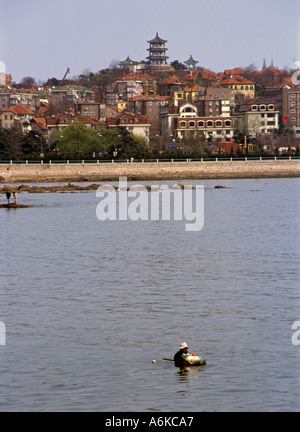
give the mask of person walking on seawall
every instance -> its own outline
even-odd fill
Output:
[[[174,356],[174,358],[175,366],[180,367],[182,367],[189,364],[189,362],[185,361],[187,360],[185,359],[191,355],[188,351],[188,346],[186,342],[182,342],[180,345],[180,348]]]

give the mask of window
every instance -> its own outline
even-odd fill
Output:
[[[190,107],[186,107],[183,111],[184,112],[195,112],[195,110]]]
[[[257,111],[258,107],[257,105],[252,105],[251,108],[252,111]]]
[[[274,110],[274,105],[273,104],[269,104],[268,106],[268,110]]]
[[[222,127],[222,121],[218,120],[217,120],[215,124],[217,128],[218,127]]]
[[[186,127],[186,122],[184,121],[180,121],[179,125],[181,125],[179,126],[183,128]]]
[[[246,84],[245,89],[246,90],[248,91],[249,88]]]
[[[250,91],[253,91],[253,86],[251,84],[250,89]]]
[[[189,127],[195,127],[195,122],[193,121],[189,121]]]
[[[225,123],[225,127],[230,127],[231,125],[231,120],[226,120]]]
[[[198,121],[198,127],[204,127],[204,121]]]
[[[213,127],[213,121],[207,121],[207,127]]]
[[[266,105],[262,104],[261,106],[260,104],[260,109],[261,111],[265,111],[266,109]]]

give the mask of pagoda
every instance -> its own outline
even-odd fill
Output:
[[[151,69],[151,71],[160,71],[169,70],[170,66],[168,65],[167,60],[168,56],[166,56],[166,53],[167,49],[165,45],[167,41],[162,39],[158,36],[157,32],[156,35],[154,39],[147,41],[150,45],[148,49],[150,55],[146,58],[149,62]]]
[[[195,67],[198,62],[199,61],[197,61],[193,59],[192,55],[190,55],[190,57],[187,61],[183,62],[188,66],[189,66],[190,69],[195,69]]]
[[[123,69],[126,69],[130,72],[136,72],[144,68],[144,66],[145,66],[143,62],[139,62],[132,60],[128,55],[127,57],[124,61],[120,61],[119,63],[119,67]]]

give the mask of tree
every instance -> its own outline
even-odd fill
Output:
[[[52,78],[48,78],[48,79],[44,84],[45,87],[56,87],[60,85],[60,81],[57,78],[53,77]]]
[[[131,133],[125,128],[119,128],[121,142],[119,147],[117,157],[127,159],[132,158],[141,159],[149,157],[149,148],[144,138],[136,136]]]
[[[100,150],[101,144],[97,135],[94,131],[87,127],[85,123],[81,122],[72,123],[62,131],[58,132],[57,141],[57,147],[59,150],[60,155],[67,159],[82,159],[87,158],[92,159],[93,153]]]
[[[186,69],[186,66],[182,63],[177,60],[174,60],[174,61],[170,63],[170,65],[173,69],[178,70],[182,70]]]
[[[15,129],[0,129],[0,159],[18,159],[22,158],[22,152],[21,147],[23,136],[21,132]]]
[[[43,136],[38,132],[34,131],[30,131],[29,133],[24,135],[22,141],[22,152],[26,159],[37,160],[44,157],[44,155],[48,148],[47,144]]]
[[[22,88],[29,89],[33,88],[36,83],[35,84],[35,79],[31,77],[24,77],[20,83],[20,85]]]

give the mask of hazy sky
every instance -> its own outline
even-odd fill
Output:
[[[268,66],[273,61],[276,67],[292,66],[293,60],[300,60],[300,12],[300,0],[93,0],[0,0],[0,62],[17,83],[25,76],[32,76],[38,81],[45,81],[50,77],[62,78],[67,68],[71,70],[70,77],[78,75],[87,69],[96,72],[109,66],[112,60],[124,60],[128,55],[134,60],[143,60],[148,56],[147,41],[153,38],[157,31],[160,37],[167,40],[169,62],[176,60],[183,62],[192,54],[195,59],[199,61],[198,66],[203,66],[217,72],[238,66],[244,67],[254,62],[261,69],[264,57]]]

